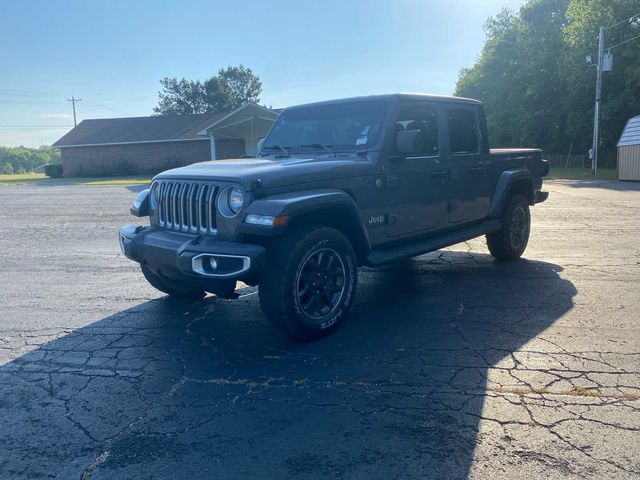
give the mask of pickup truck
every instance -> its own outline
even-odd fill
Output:
[[[127,225],[119,229],[120,248],[125,256],[139,263],[148,282],[159,290],[177,298],[202,299],[208,291],[224,298],[236,298],[236,281],[258,287],[259,300],[266,319],[292,336],[309,340],[334,330],[346,315],[356,292],[358,266],[374,267],[422,254],[484,235],[490,252],[498,260],[516,260],[524,253],[530,234],[530,207],[547,199],[548,193],[542,190],[542,179],[550,170],[539,149],[490,149],[483,105],[472,99],[414,94],[396,94],[335,100],[287,108],[278,117],[254,158],[202,162],[160,173],[135,199],[130,213],[151,219],[148,226]]]

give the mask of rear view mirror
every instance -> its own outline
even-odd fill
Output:
[[[418,130],[401,130],[396,133],[396,148],[397,152],[405,155],[409,155],[418,152],[418,147],[417,143],[421,132]]]

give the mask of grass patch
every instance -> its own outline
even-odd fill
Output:
[[[43,174],[2,174],[0,177],[0,185],[13,185],[28,184],[41,183],[52,180],[48,177]]]
[[[126,177],[121,178],[95,179],[85,179],[78,183],[85,185],[120,185],[143,184],[150,184],[152,179],[148,178],[138,177],[134,178]]]
[[[600,180],[613,180],[617,179],[617,173],[616,169],[598,169],[598,173],[596,177],[592,176],[590,167],[586,169],[578,168],[552,168],[548,176],[544,178],[551,179],[560,179],[583,180],[599,179]]]
[[[640,399],[640,395],[630,392],[623,392],[623,398],[629,400],[638,400]]]
[[[50,178],[43,174],[12,174],[10,175],[0,175],[0,186],[22,185],[41,184],[49,184],[53,185],[60,184],[68,185],[70,184],[93,185],[125,185],[148,184],[152,181],[147,177],[112,177],[90,178]]]
[[[577,386],[572,389],[564,393],[571,396],[590,397],[601,397],[603,396],[599,391],[591,389],[584,388],[579,386]]]

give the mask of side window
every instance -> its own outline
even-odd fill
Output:
[[[418,131],[418,136],[416,140],[416,151],[411,156],[434,156],[438,154],[439,150],[439,141],[437,115],[434,109],[425,104],[413,102],[400,105],[394,135],[399,131],[406,131],[411,130]]]
[[[456,109],[449,111],[448,118],[450,149],[452,154],[461,154],[478,153],[479,149],[478,140],[478,133],[476,121],[476,116],[474,111],[470,109]]]

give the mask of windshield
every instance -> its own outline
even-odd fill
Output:
[[[264,142],[261,153],[289,153],[311,149],[316,149],[330,152],[339,151],[348,151],[369,148],[376,143],[381,132],[387,108],[387,102],[380,100],[331,104],[286,110],[279,116]]]

